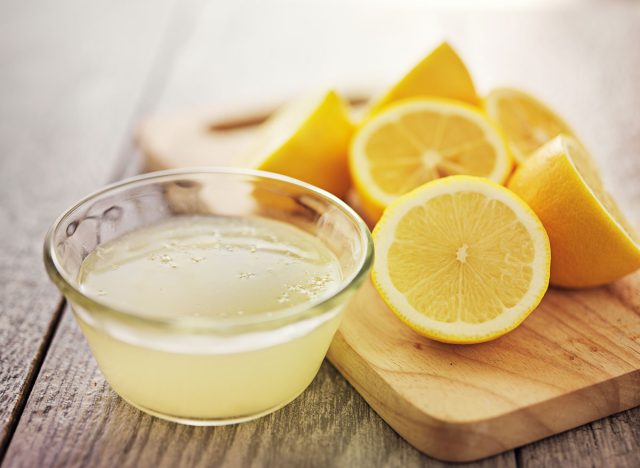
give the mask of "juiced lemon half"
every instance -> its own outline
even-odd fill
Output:
[[[494,339],[513,329],[525,319],[541,300],[548,286],[550,266],[550,249],[548,237],[539,219],[525,203],[506,188],[484,179],[466,176],[453,176],[431,182],[399,198],[387,208],[373,232],[376,254],[372,277],[375,287],[392,311],[404,322],[420,334],[439,341],[454,343],[476,343]]]
[[[353,179],[364,213],[370,222],[375,222],[386,206],[398,197],[431,180],[446,176],[463,174],[485,177],[502,184],[511,172],[512,162],[504,139],[500,131],[483,112],[469,105],[457,101],[431,98],[417,98],[396,103],[364,123],[356,133],[351,143],[349,162]]]

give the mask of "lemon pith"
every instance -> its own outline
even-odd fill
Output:
[[[459,343],[474,343],[494,339],[511,330],[524,320],[540,301],[548,285],[550,256],[548,238],[538,218],[520,199],[503,187],[481,178],[466,176],[452,176],[429,183],[401,197],[388,207],[373,233],[376,250],[376,260],[372,274],[374,285],[386,303],[402,321],[421,334],[440,341]]]
[[[511,158],[506,148],[506,143],[499,129],[479,110],[466,104],[445,99],[427,98],[416,98],[396,103],[365,122],[357,131],[351,143],[349,161],[354,183],[369,217],[377,219],[384,208],[397,197],[417,187],[430,180],[449,175],[465,174],[486,177],[499,183],[504,182],[510,173],[512,166]]]
[[[638,235],[604,188],[596,167],[585,149],[575,139],[562,135],[543,146],[518,168],[509,182],[509,187],[529,204],[542,221],[549,235],[553,257],[551,267],[551,284],[566,287],[591,287],[608,283],[640,268],[640,244]]]

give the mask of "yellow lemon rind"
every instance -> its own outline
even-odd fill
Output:
[[[309,107],[308,113],[296,122],[294,126],[276,148],[270,151],[259,151],[254,154],[250,165],[257,169],[279,173],[303,180],[326,190],[341,198],[345,196],[351,183],[349,173],[347,158],[348,147],[354,128],[345,103],[334,90],[330,90],[317,97],[315,106]]]

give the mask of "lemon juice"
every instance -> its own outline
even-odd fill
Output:
[[[249,419],[274,410],[292,400],[306,388],[316,374],[339,322],[340,306],[321,314],[305,313],[340,289],[342,275],[338,259],[320,239],[290,224],[256,217],[208,216],[187,216],[137,230],[100,245],[83,261],[77,278],[83,293],[105,306],[104,314],[89,314],[80,305],[73,308],[107,381],[123,398],[146,411],[166,418],[185,422],[209,424]],[[112,319],[113,311],[124,311],[125,321]]]

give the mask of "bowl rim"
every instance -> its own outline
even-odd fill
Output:
[[[89,314],[102,314],[118,320],[167,330],[229,334],[235,334],[275,329],[332,311],[346,293],[360,285],[372,266],[374,253],[373,242],[369,228],[359,215],[346,203],[331,193],[310,184],[291,177],[275,173],[251,169],[210,166],[174,169],[144,173],[109,184],[77,201],[59,215],[49,228],[44,241],[44,262],[48,275],[64,296],[65,300],[89,310]],[[329,204],[338,208],[356,227],[363,247],[363,251],[354,270],[349,276],[342,279],[339,287],[331,293],[296,306],[275,310],[269,315],[265,314],[251,315],[224,319],[209,317],[148,317],[132,310],[117,308],[83,292],[78,282],[65,271],[57,255],[54,243],[54,233],[71,214],[90,202],[117,190],[160,181],[189,177],[195,177],[209,174],[247,177],[287,183],[310,192],[326,200]]]

